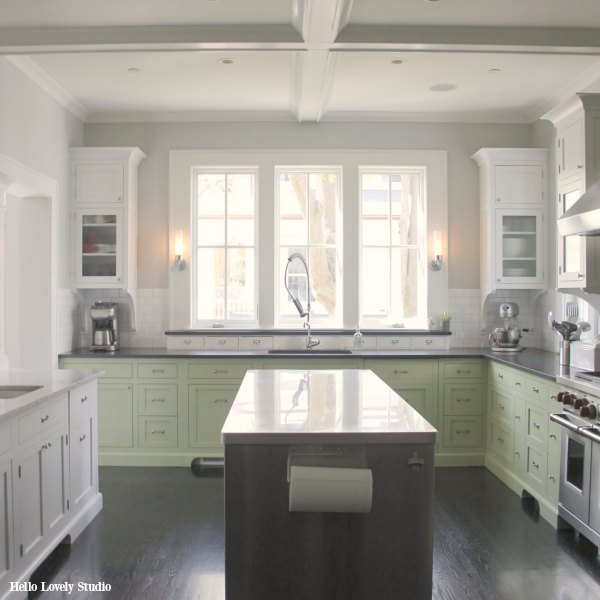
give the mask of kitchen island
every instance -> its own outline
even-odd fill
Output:
[[[418,600],[432,597],[432,519],[435,428],[370,370],[248,370],[222,430],[225,453],[226,600],[277,598],[324,600],[395,599],[402,597]]]

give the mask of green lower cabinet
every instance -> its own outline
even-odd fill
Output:
[[[514,429],[505,423],[493,420],[490,424],[489,446],[489,450],[494,454],[496,458],[502,462],[504,466],[512,469],[514,461]]]
[[[548,454],[547,486],[547,500],[555,506],[558,504],[559,495],[560,467],[561,459],[560,455]]]
[[[133,388],[132,384],[116,383],[99,383],[98,388],[98,443],[100,448],[130,448],[134,447],[133,410]]]
[[[220,438],[220,432],[239,388],[238,384],[233,386],[189,385],[188,390],[189,424],[188,432],[189,438],[189,446],[193,448],[201,448],[222,452],[222,446]]]
[[[413,408],[426,419],[433,424],[437,421],[434,417],[434,387],[432,383],[403,383],[401,387],[393,386],[394,391],[398,394]]]
[[[528,484],[536,491],[542,495],[545,495],[546,490],[547,468],[547,455],[542,448],[527,443],[527,463],[525,479]]]
[[[138,420],[138,443],[140,448],[171,449],[176,449],[178,446],[178,428],[177,417],[163,416],[140,416]]]

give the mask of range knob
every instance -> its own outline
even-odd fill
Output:
[[[589,401],[585,398],[578,398],[574,400],[573,405],[575,409],[580,409],[585,406],[589,405]]]
[[[568,393],[564,391],[562,391],[558,393],[556,397],[556,400],[561,403],[563,402],[564,395]]]
[[[562,399],[563,405],[573,405],[573,401],[577,398],[572,394],[565,392]]]
[[[580,416],[589,418],[594,419],[597,417],[598,413],[596,406],[593,404],[589,404],[581,407],[580,412]]]

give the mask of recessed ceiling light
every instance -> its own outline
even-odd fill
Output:
[[[230,65],[234,63],[234,60],[231,58],[220,58],[219,61],[219,63],[226,65]]]
[[[431,91],[442,92],[451,91],[457,88],[458,87],[454,84],[438,84],[434,85],[429,88]]]
[[[128,72],[131,73],[135,74],[140,72],[141,70],[140,68],[136,67],[130,67],[129,69],[128,67]]]
[[[440,0],[438,0],[424,0],[427,2],[436,2]]]
[[[492,74],[497,74],[503,71],[499,68],[491,68],[487,70],[489,71],[488,72]]]
[[[406,59],[397,58],[395,59],[390,60],[390,63],[396,65],[404,64],[406,61]]]

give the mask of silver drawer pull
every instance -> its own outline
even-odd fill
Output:
[[[228,370],[226,369],[215,369],[214,372],[214,374],[227,374],[228,372]]]
[[[471,399],[467,397],[468,398],[458,398],[457,397],[456,402],[470,402]]]
[[[42,445],[40,449],[41,451],[46,450],[50,447],[49,446],[48,444],[43,444],[45,445]]]
[[[514,451],[514,453],[516,456],[520,456],[520,452],[518,451]]]
[[[503,438],[498,437],[497,440],[499,442],[502,444],[504,444],[504,442]]]
[[[536,387],[531,387],[532,391],[539,394],[540,390],[540,389]]]
[[[553,475],[549,475],[548,478],[550,480],[554,482],[556,481],[555,477]]]
[[[521,418],[520,415],[515,415],[515,420],[519,420],[520,422]]]
[[[556,398],[557,400],[556,395],[551,395],[550,399],[552,400],[556,400]]]
[[[550,435],[550,439],[551,438],[556,440],[557,438],[556,434],[551,433]]]
[[[152,369],[152,373],[163,373],[166,371],[163,369]]]
[[[84,435],[80,436],[79,441],[82,442],[86,439],[86,434],[82,434]]]
[[[405,369],[400,370],[398,369],[394,369],[393,374],[408,374],[409,372],[409,370]]]
[[[504,377],[504,375],[502,374],[498,374],[498,378],[501,379],[505,378]]]
[[[228,342],[224,339],[220,339],[219,341],[218,339],[218,343],[219,345],[223,345],[227,343]]]
[[[517,381],[516,383],[515,381],[515,385],[520,387],[521,386],[521,382]]]
[[[261,340],[255,339],[253,340],[253,344],[258,345],[262,344],[261,343]]]
[[[456,430],[456,434],[470,434],[470,430],[468,429],[464,430]]]
[[[155,402],[160,402],[164,403],[165,402],[165,398],[153,398],[152,400],[153,404]]]
[[[193,340],[187,339],[185,339],[183,343],[186,345],[191,345],[192,341]]]
[[[504,408],[505,408],[503,404],[499,403],[498,404],[498,408],[502,410],[504,410]]]
[[[152,435],[158,435],[156,434],[164,435],[166,432],[167,431],[163,429],[161,430],[152,430]]]
[[[535,428],[539,430],[540,429],[540,425],[535,422],[533,422],[534,429]]]
[[[468,370],[463,370],[459,369],[455,372],[458,374],[465,373],[465,374],[469,374],[471,371],[467,369]]]
[[[213,401],[213,403],[228,403],[228,399],[224,398],[218,398]]]
[[[397,345],[399,342],[399,340],[397,339],[392,339],[391,342],[393,345]]]
[[[534,461],[532,461],[532,466],[538,470],[540,465]]]
[[[87,395],[82,397],[81,396],[81,401],[82,403],[87,401],[88,399]]]
[[[49,420],[49,415],[44,415],[46,416],[41,417],[41,423],[43,423]]]
[[[426,345],[431,345],[433,342],[434,341],[430,339],[426,339],[425,342]]]

